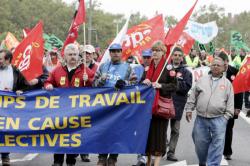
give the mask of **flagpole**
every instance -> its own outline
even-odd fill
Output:
[[[84,21],[83,26],[84,37],[84,41],[83,44],[85,48],[86,42],[86,30],[85,23]],[[83,57],[84,63],[83,61],[84,65],[84,76],[86,73],[86,53],[84,50]],[[84,79],[84,87],[86,83]]]
[[[171,49],[170,53],[166,61],[165,62],[165,63],[161,71],[161,72],[158,77],[156,81],[158,83],[159,80],[166,66],[167,65],[170,58],[173,52],[173,51],[177,44],[175,43]]]

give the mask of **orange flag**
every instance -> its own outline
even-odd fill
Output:
[[[16,38],[12,33],[8,32],[5,39],[5,43],[6,47],[10,50],[10,49],[15,48],[19,45],[19,42]]]
[[[234,79],[233,83],[234,93],[236,94],[241,93],[247,91],[249,91],[250,89],[250,57],[247,57],[247,58],[246,62],[242,66],[239,71],[235,78]]]

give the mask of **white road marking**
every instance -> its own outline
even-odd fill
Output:
[[[241,118],[245,120],[249,125],[250,123],[250,118],[246,117],[246,114],[245,113],[241,111],[239,115],[240,115]]]
[[[18,162],[31,161],[32,160],[40,154],[38,153],[30,153],[28,154],[22,158],[20,159],[16,159],[10,160],[11,163]],[[1,163],[1,159],[0,161]]]
[[[187,165],[187,164],[186,160],[182,160],[184,161],[176,162],[172,164],[162,165],[165,166],[200,166],[197,164],[191,165]],[[223,158],[220,165],[223,166],[228,166],[229,165],[227,161],[228,160],[226,160]]]
[[[187,166],[187,164],[186,160],[182,160],[184,161],[176,162],[172,164],[162,165],[165,166]]]

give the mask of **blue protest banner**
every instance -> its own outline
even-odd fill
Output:
[[[0,91],[0,152],[35,153],[71,153],[75,154],[80,153],[144,153],[145,151],[151,116],[151,110],[154,97],[154,92],[153,88],[140,85],[136,86],[127,87],[119,91],[115,91],[114,88],[76,88],[72,89],[62,88],[51,91],[38,90],[24,93],[22,96],[17,96],[11,92]]]

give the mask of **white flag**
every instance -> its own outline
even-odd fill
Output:
[[[128,28],[128,24],[130,19],[130,15],[129,15],[127,20],[123,27],[120,31],[116,37],[109,46],[106,50],[99,64],[99,66],[103,63],[104,63],[110,60],[110,56],[109,51],[110,46],[115,43],[118,43],[122,45],[126,35]]]
[[[216,22],[214,21],[203,24],[191,21],[188,21],[185,32],[186,32],[193,38],[197,41],[202,44],[206,44],[213,40],[213,38],[217,36],[218,32],[218,28]]]

